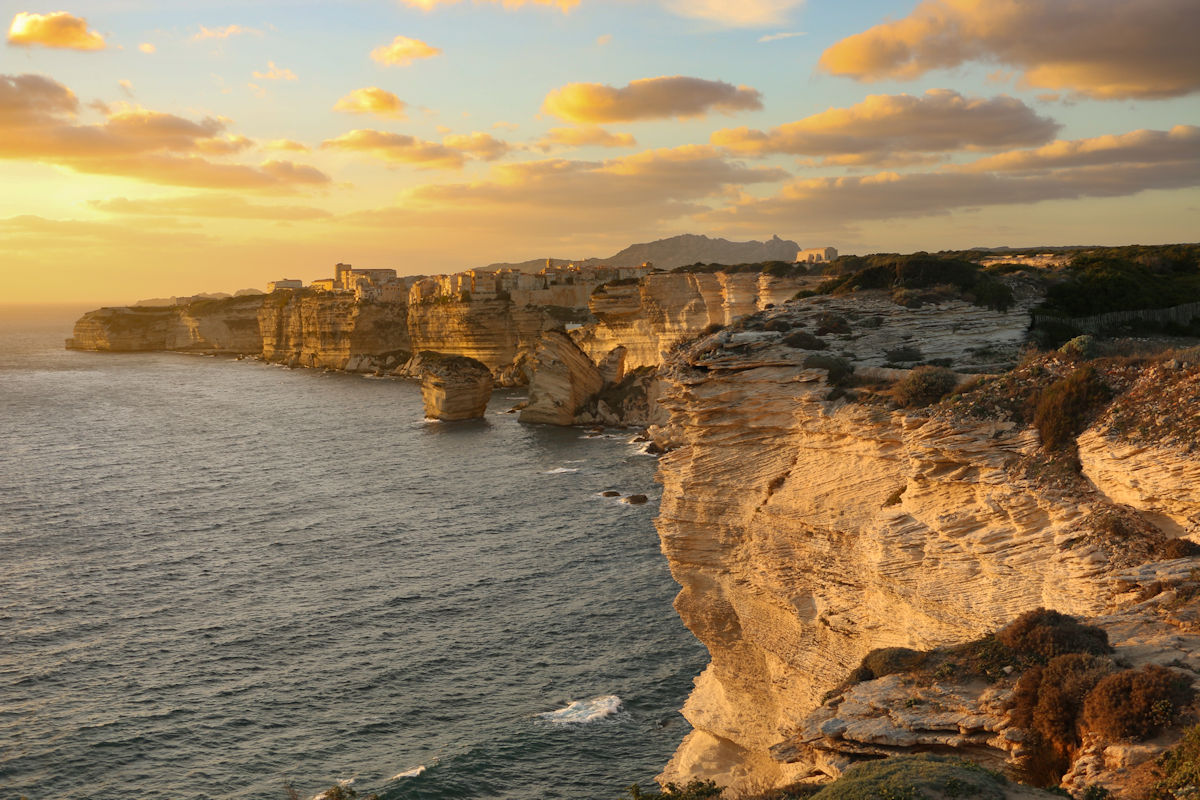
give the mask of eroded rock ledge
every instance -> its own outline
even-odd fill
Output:
[[[676,446],[659,464],[664,491],[658,526],[664,551],[681,589],[675,605],[685,623],[708,647],[711,659],[683,710],[693,727],[661,778],[677,782],[704,776],[735,786],[833,775],[850,755],[918,745],[977,753],[982,760],[1004,761],[1003,730],[983,696],[943,687],[936,702],[949,710],[944,717],[893,706],[902,688],[883,682],[847,695],[832,715],[816,716],[824,695],[877,647],[927,649],[973,640],[1031,609],[1047,607],[1091,619],[1111,619],[1110,633],[1119,651],[1151,636],[1121,603],[1129,603],[1129,570],[1148,561],[1171,536],[1198,537],[1193,458],[1174,447],[1170,457],[1142,458],[1134,487],[1113,477],[1126,471],[1111,464],[1144,454],[1102,419],[1078,441],[1078,450],[1091,481],[1044,452],[1038,432],[1020,414],[1004,411],[1005,381],[986,384],[970,396],[983,413],[965,403],[910,410],[872,399],[870,383],[905,376],[897,361],[938,361],[961,373],[984,372],[1012,357],[1025,342],[1033,296],[1021,296],[1006,314],[952,301],[905,309],[881,295],[862,294],[814,298],[765,311],[741,331],[721,331],[681,347],[664,369],[670,424],[658,434]],[[781,759],[779,747],[799,740],[811,745]]]

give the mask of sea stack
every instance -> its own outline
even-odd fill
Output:
[[[490,371],[483,363],[468,357],[446,355],[430,351],[422,351],[419,356],[420,360],[421,389],[426,417],[444,421],[457,421],[483,418],[493,387],[493,379]]]

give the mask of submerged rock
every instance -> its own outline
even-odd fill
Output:
[[[491,373],[487,366],[477,360],[461,356],[449,356],[424,350],[420,355],[421,387],[426,417],[446,421],[478,419],[483,417],[493,388],[493,381]]]

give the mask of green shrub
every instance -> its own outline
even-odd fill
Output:
[[[869,673],[870,677],[860,680],[869,680],[900,672],[906,672],[918,667],[926,661],[928,655],[923,652],[901,647],[890,647],[873,649],[865,656],[855,674],[861,676]]]
[[[840,778],[812,796],[814,800],[923,800],[930,797],[955,798],[986,800],[1003,800],[1008,782],[1003,776],[967,761],[949,757],[923,754],[912,756],[903,756],[859,763],[852,766]]]
[[[807,369],[817,368],[826,370],[828,374],[827,381],[830,385],[836,386],[842,384],[854,371],[853,365],[845,359],[828,355],[811,355],[806,357],[802,366]]]
[[[1152,736],[1171,723],[1180,709],[1190,701],[1193,693],[1188,679],[1173,670],[1156,665],[1147,665],[1139,670],[1125,670],[1108,676],[1098,683],[1088,696],[1083,708],[1082,724],[1088,729],[1110,740],[1130,739],[1143,740]]]
[[[929,405],[939,400],[954,389],[957,384],[957,377],[954,372],[943,367],[921,366],[913,370],[896,384],[893,390],[893,396],[897,403],[904,407],[920,407]]]
[[[791,325],[786,320],[780,319],[775,319],[768,322],[764,325],[764,330],[778,332],[786,332],[791,329]]]
[[[622,800],[706,800],[710,798],[719,798],[724,790],[710,780],[694,780],[683,786],[669,782],[661,792],[653,791],[643,792],[638,784],[634,784],[626,789],[626,794],[622,796]]]
[[[1058,352],[1064,355],[1071,357],[1085,360],[1094,357],[1095,353],[1095,337],[1085,334],[1073,338],[1068,341],[1058,348]]]
[[[1200,789],[1200,726],[1193,726],[1186,731],[1180,744],[1160,756],[1156,765],[1160,776],[1149,793],[1149,800],[1181,800],[1195,797]]]
[[[1102,628],[1082,624],[1072,617],[1056,611],[1040,608],[1025,613],[995,633],[996,640],[1029,661],[1044,664],[1054,657],[1071,653],[1106,654],[1113,652],[1106,633]]]
[[[1102,381],[1094,368],[1089,365],[1077,369],[1065,378],[1055,382],[1042,391],[1038,399],[1034,416],[1034,424],[1041,436],[1044,447],[1048,450],[1058,450],[1073,442],[1076,436],[1086,428],[1093,413],[1111,398],[1111,392]]]
[[[828,344],[821,339],[804,331],[794,331],[781,340],[783,344],[796,349],[817,350],[824,350],[828,348]]]
[[[828,312],[823,312],[816,316],[817,327],[815,332],[819,336],[831,333],[840,334],[847,334],[851,332],[850,324],[844,317]]]
[[[885,358],[890,362],[914,362],[921,361],[924,357],[919,348],[912,346],[905,345],[896,349],[885,351]]]

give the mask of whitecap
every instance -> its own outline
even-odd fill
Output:
[[[389,780],[398,780],[406,778],[416,777],[422,774],[426,771],[425,765],[420,765],[392,776]]]
[[[617,695],[606,695],[584,700],[574,701],[565,707],[551,712],[540,713],[539,717],[549,722],[560,724],[577,724],[593,722],[609,717],[619,712],[622,707],[622,700]]]
[[[573,468],[559,467],[547,471],[542,474],[559,474],[574,473],[580,470],[577,468]]]
[[[350,778],[337,781],[338,786],[345,788],[354,784],[355,778]],[[330,790],[327,790],[314,796],[311,800],[326,800]]]

